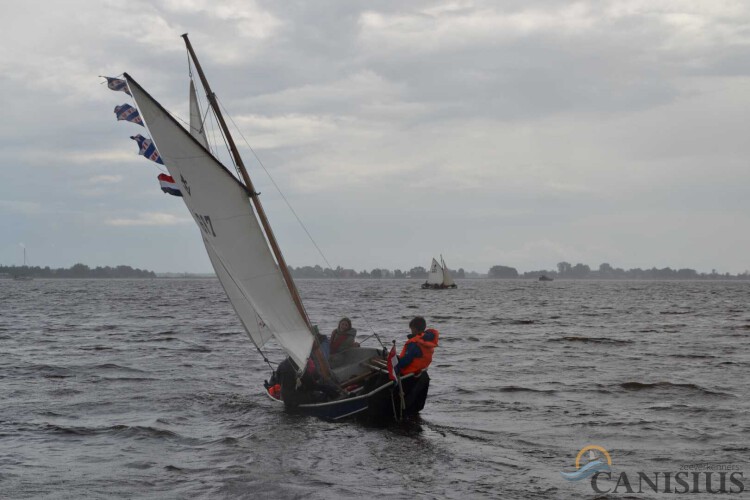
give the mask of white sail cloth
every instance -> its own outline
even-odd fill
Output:
[[[259,347],[263,346],[272,336],[270,332],[249,301],[244,298],[242,289],[236,284],[226,269],[224,264],[203,236],[205,247],[210,260],[219,280],[223,287],[235,311],[252,341]],[[190,133],[206,150],[210,150],[204,131],[200,109],[194,84],[191,79],[189,89]]]
[[[446,264],[441,255],[441,261],[443,272],[443,285],[447,287],[453,286],[455,283]]]
[[[246,188],[194,138],[180,125],[148,94],[129,75],[125,74],[130,90],[168,171],[180,186],[184,202],[200,229],[212,263],[238,315],[254,342],[260,347],[269,338],[261,332],[266,327],[299,367],[303,367],[311,352],[313,337],[293,300],[267,242],[250,202]]]
[[[428,275],[427,279],[427,283],[431,285],[441,285],[443,282],[443,272],[442,268],[438,262],[433,258],[431,266]]]

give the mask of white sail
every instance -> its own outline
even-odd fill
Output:
[[[244,294],[243,290],[232,278],[217,255],[204,237],[204,243],[209,257],[216,274],[236,313],[240,319],[247,333],[256,346],[261,347],[273,336],[271,331],[267,327]]]
[[[235,311],[253,342],[260,348],[272,337],[272,333],[265,327],[263,322],[250,303],[243,294],[243,290],[237,285],[225,268],[224,264],[203,236],[204,244],[208,255],[216,274],[226,293]],[[208,142],[204,132],[200,110],[194,84],[191,79],[189,89],[190,134],[208,150]]]
[[[443,259],[442,254],[441,256],[441,263],[443,270],[443,279],[442,284],[447,287],[454,285],[454,281]]]
[[[304,367],[311,351],[313,339],[305,321],[295,304],[270,249],[251,204],[248,191],[239,181],[127,74],[125,74],[130,90],[163,161],[170,174],[180,186],[185,204],[202,232],[206,246],[210,248],[209,256],[225,289],[246,328],[253,322],[251,309],[299,367]]]
[[[443,283],[443,270],[439,263],[433,258],[432,262],[427,279],[427,283],[431,285],[439,285]]]
[[[194,85],[192,78],[190,81],[189,94],[190,127],[190,134],[208,150],[210,150],[203,126],[202,118]]]

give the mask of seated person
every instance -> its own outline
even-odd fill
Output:
[[[330,354],[335,354],[352,348],[359,347],[359,345],[355,340],[357,330],[353,328],[350,318],[345,317],[340,320],[337,328],[332,331],[330,341]]]

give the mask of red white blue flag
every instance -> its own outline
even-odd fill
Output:
[[[139,147],[139,154],[159,164],[163,164],[157,149],[151,140],[142,136],[143,135],[137,134],[139,135],[129,137],[138,143]]]
[[[390,380],[397,382],[398,380],[397,373],[396,371],[399,359],[396,353],[396,349],[395,345],[394,345],[388,355],[387,360],[387,369]]]
[[[125,80],[111,77],[108,77],[104,77],[107,81],[108,88],[114,91],[121,91],[126,93],[132,96],[128,88]]]
[[[115,107],[114,112],[116,115],[118,121],[123,120],[129,121],[140,125],[144,126],[143,122],[137,110],[133,107],[127,104],[123,104]]]
[[[182,197],[182,194],[177,184],[172,177],[166,174],[159,174],[158,178],[161,188],[163,192],[174,196],[178,196]]]

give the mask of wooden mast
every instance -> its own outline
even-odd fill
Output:
[[[256,210],[265,233],[291,296],[313,337],[314,343],[313,353],[322,376],[330,378],[330,372],[329,367],[319,348],[319,343],[315,333],[316,329],[312,326],[300,297],[296,286],[290,274],[286,263],[257,193],[255,189],[227,125],[218,105],[215,95],[212,91],[186,33],[182,35],[189,53],[198,73],[210,104],[212,107],[229,146],[230,150],[247,188],[252,193],[250,197]]]

